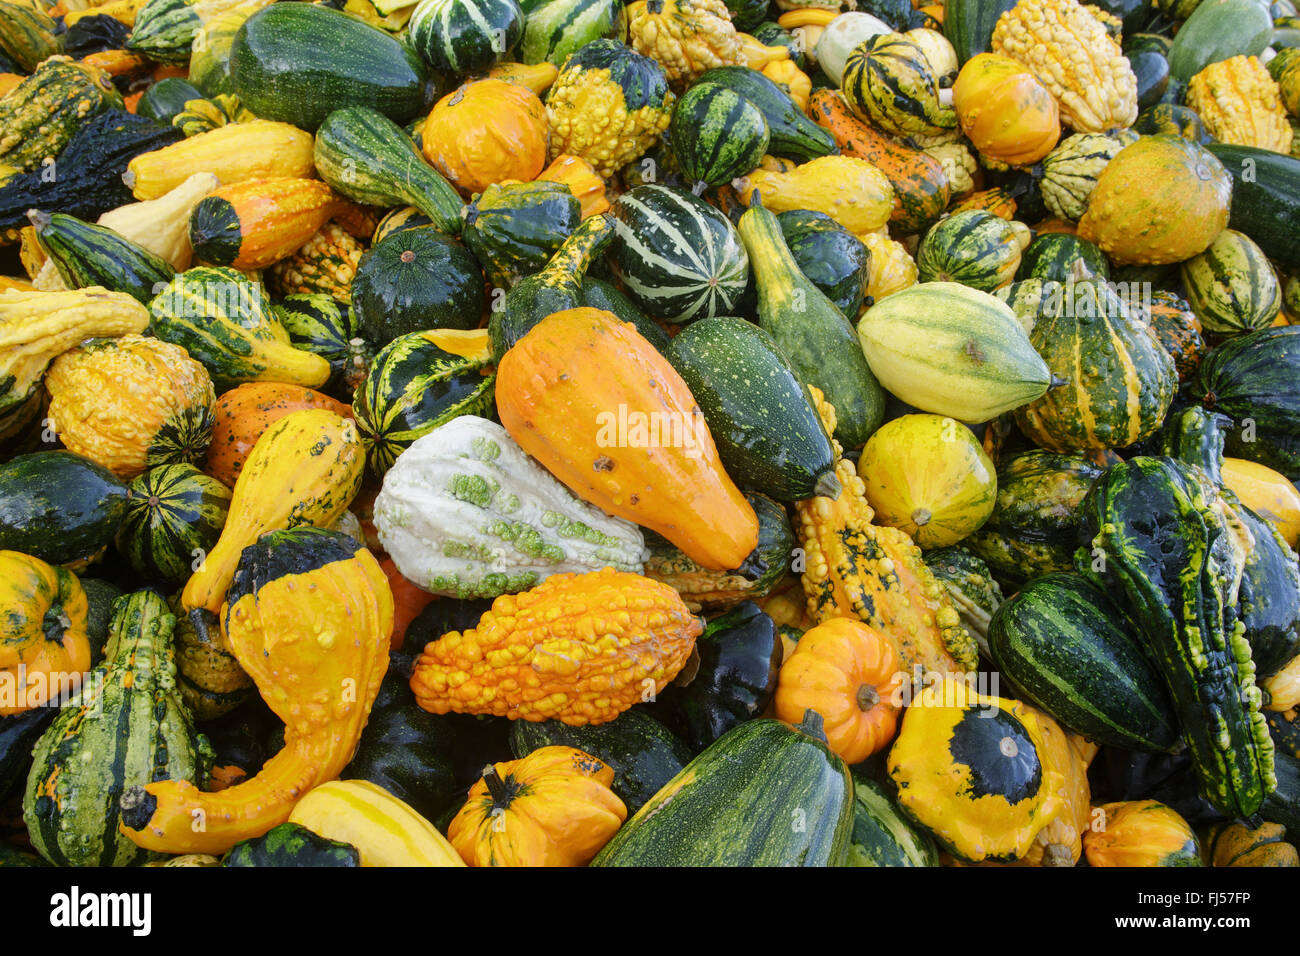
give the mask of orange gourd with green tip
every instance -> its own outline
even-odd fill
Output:
[[[87,630],[88,600],[75,574],[20,552],[0,550],[0,680],[13,689],[12,699],[0,693],[0,717],[7,717],[47,703],[53,683],[56,691],[69,679],[78,679],[91,665],[91,653]],[[19,668],[26,679],[19,682]]]
[[[332,217],[346,208],[346,202],[325,183],[314,179],[285,179],[251,180],[221,187],[200,200],[191,211],[189,225],[190,241],[196,257],[204,262],[244,270],[255,270],[269,266],[293,253],[310,240]]]

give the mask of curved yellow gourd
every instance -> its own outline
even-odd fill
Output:
[[[1241,502],[1271,523],[1293,549],[1300,547],[1300,494],[1293,483],[1283,475],[1264,465],[1243,459],[1225,458],[1221,468],[1222,483],[1235,493]]]
[[[341,516],[359,490],[364,470],[364,451],[354,422],[325,409],[308,409],[289,414],[269,426],[255,444],[234,487],[228,517],[218,542],[186,585],[181,599],[185,611],[202,608],[215,612],[220,608],[243,549],[265,532],[304,525],[328,528]]]
[[[312,790],[296,804],[288,820],[298,824],[325,838],[344,842],[358,848],[362,867],[464,867],[464,862],[448,840],[427,820],[407,804],[376,784],[364,780],[329,781]]]

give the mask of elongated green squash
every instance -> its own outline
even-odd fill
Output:
[[[1077,553],[1077,571],[1117,598],[1131,619],[1137,622],[1174,703],[1203,795],[1217,810],[1229,817],[1252,818],[1276,784],[1272,743],[1263,713],[1249,646],[1239,629],[1230,530],[1212,504],[1213,490],[1206,475],[1175,459],[1137,457],[1111,467],[1096,482],[1083,503],[1084,533],[1091,541]]]
[[[772,338],[804,384],[818,387],[837,412],[836,438],[849,450],[861,447],[882,422],[885,401],[879,383],[856,341],[849,320],[800,270],[787,245],[776,215],[763,207],[756,192],[753,204],[741,217],[738,228],[752,264],[759,295],[758,323]]]
[[[403,130],[385,115],[365,106],[349,106],[330,113],[315,133],[314,163],[321,178],[342,195],[361,203],[379,206],[412,205],[432,221],[440,231],[454,237],[461,231],[463,203],[455,190],[423,157]]]
[[[174,277],[176,271],[170,264],[143,247],[108,228],[83,221],[70,215],[32,210],[28,215],[40,244],[51,259],[67,287],[73,289],[100,286],[116,292],[125,292],[147,306],[160,288]]]
[[[130,786],[169,778],[204,784],[213,756],[206,739],[195,731],[176,684],[172,636],[175,619],[160,596],[145,589],[116,601],[106,662],[94,671],[79,694],[61,711],[36,745],[23,801],[23,815],[34,846],[48,861],[65,866],[121,866],[145,861],[150,856],[118,829],[120,796]]]
[[[847,767],[820,739],[821,718],[811,711],[812,718],[797,728],[764,717],[745,722],[718,739],[659,791],[615,835],[592,862],[592,866],[824,866],[841,863],[852,834],[854,805],[852,781]]]

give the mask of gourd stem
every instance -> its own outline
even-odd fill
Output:
[[[820,713],[808,707],[804,713],[803,717],[796,729],[808,736],[826,744],[827,740],[824,729],[824,720]]]
[[[818,497],[825,497],[834,500],[838,498],[842,490],[842,485],[832,468],[822,474],[818,479],[814,487],[814,495]]]
[[[502,779],[494,766],[490,765],[484,769],[483,778],[495,806],[504,809],[509,806],[513,795],[513,788]]]
[[[860,710],[865,713],[873,709],[880,703],[881,699],[879,693],[874,686],[867,684],[861,684],[856,693],[856,702]]]

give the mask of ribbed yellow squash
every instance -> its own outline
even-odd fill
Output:
[[[979,528],[992,512],[996,497],[996,477],[993,464],[972,431],[951,418],[930,414],[906,415],[886,423],[867,441],[857,467],[864,482],[867,499],[876,513],[876,522],[904,530],[921,548],[938,548],[955,544]]]
[[[312,790],[296,804],[288,820],[296,823],[325,838],[349,843],[358,849],[362,867],[464,867],[461,857],[443,835],[427,820],[407,804],[376,784],[362,780],[328,782]]]

